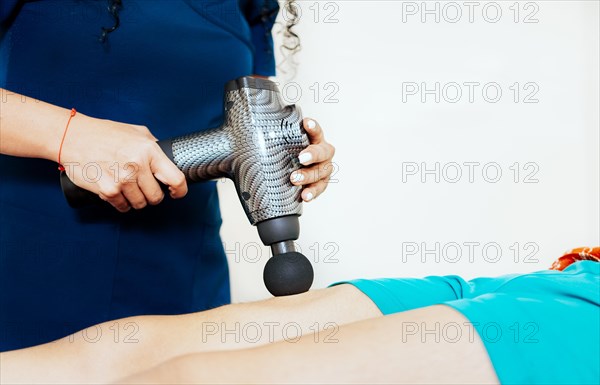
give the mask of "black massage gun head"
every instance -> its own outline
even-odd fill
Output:
[[[258,233],[263,243],[270,246],[274,255],[266,264],[263,275],[264,282],[269,292],[275,296],[282,296],[298,294],[309,290],[313,282],[314,274],[312,266],[309,260],[302,254],[295,250],[294,240],[298,239],[300,231],[298,215],[289,215],[269,219],[257,224]]]
[[[274,255],[266,264],[263,275],[264,282],[269,292],[275,296],[284,296],[297,294],[305,292],[309,290],[312,284],[314,276],[313,268],[308,258],[299,252],[292,251],[282,254]]]

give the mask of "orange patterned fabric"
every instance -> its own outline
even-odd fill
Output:
[[[566,253],[555,261],[551,266],[550,269],[555,270],[559,270],[561,271],[571,264],[577,261],[585,260],[589,260],[593,261],[600,262],[600,247],[580,247],[572,250]]]

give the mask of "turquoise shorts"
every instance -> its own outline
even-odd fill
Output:
[[[545,270],[527,274],[514,274],[491,278],[479,278],[467,281],[457,276],[429,277],[421,279],[402,278],[369,280],[363,279],[337,283],[350,283],[368,296],[385,315],[438,304],[450,306],[463,314],[483,341],[500,382],[504,384],[600,384],[600,263],[591,261],[580,261],[569,266],[563,271]]]

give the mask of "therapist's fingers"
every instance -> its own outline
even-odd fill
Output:
[[[98,196],[103,200],[108,202],[120,212],[124,213],[130,211],[131,207],[129,203],[119,189],[115,185],[115,188],[111,187],[104,189],[102,189]]]
[[[312,144],[308,146],[303,150],[299,154],[298,158],[301,164],[305,166],[321,162],[330,161],[333,157],[335,153],[335,149],[334,146],[326,142],[316,144]]]
[[[156,179],[169,186],[170,194],[172,198],[181,198],[187,194],[188,190],[186,180],[184,175],[177,167],[164,153],[156,143],[155,145],[155,151],[150,161],[150,169]]]
[[[310,202],[316,198],[325,191],[328,185],[328,181],[323,179],[322,179],[317,182],[309,185],[304,188],[301,195],[303,200],[306,202]]]
[[[149,170],[148,172],[142,173],[138,178],[137,182],[140,189],[144,195],[146,200],[148,204],[152,205],[156,205],[160,203],[164,198],[164,194],[157,180]]]
[[[122,193],[125,198],[134,209],[141,209],[146,207],[147,203],[146,199],[144,195],[138,185],[135,181],[132,181],[123,183],[122,188]]]
[[[293,172],[290,176],[290,181],[295,185],[306,185],[314,183],[322,179],[329,179],[334,169],[333,163],[329,162],[322,162],[314,165],[310,167],[302,168]]]
[[[323,131],[321,127],[317,121],[311,118],[303,118],[303,127],[307,134],[309,138],[311,144],[315,143],[316,144],[323,142],[325,140],[324,137]]]
[[[308,166],[295,171],[290,176],[291,182],[295,185],[301,185],[305,186],[302,192],[302,198],[306,203],[318,197],[327,188],[328,182],[334,169],[332,161],[335,154],[335,147],[326,141],[321,126],[313,118],[305,118],[303,121],[303,126],[307,134],[311,144],[299,153],[298,160],[304,166]]]

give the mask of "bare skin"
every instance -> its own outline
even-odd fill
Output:
[[[328,289],[313,291],[295,296],[274,298],[259,302],[229,305],[208,311],[178,316],[151,316],[133,317],[104,323],[60,340],[30,348],[0,354],[0,384],[23,383],[104,383],[113,381],[150,368],[169,359],[186,354],[213,351],[239,349],[266,344],[283,339],[287,336],[293,337],[299,326],[302,335],[313,334],[324,328],[329,330],[340,325],[382,315],[376,306],[361,292],[348,284]],[[260,338],[255,338],[257,329],[261,332]],[[119,337],[115,338],[116,330],[120,331]]]
[[[436,306],[384,317],[370,299],[351,285],[341,285],[332,288],[252,303],[231,305],[204,312],[178,316],[154,316],[134,317],[117,321],[119,330],[135,325],[137,332],[127,344],[123,335],[115,340],[115,322],[109,322],[48,344],[0,354],[0,382],[4,384],[21,383],[102,383],[124,381],[144,383],[287,382],[406,382],[445,383],[450,378],[459,383],[498,383],[482,343],[473,331],[465,330],[462,335],[471,337],[460,341],[421,340],[420,335],[413,335],[403,341],[403,322],[455,322],[461,326],[466,321],[462,315],[445,306]],[[99,329],[103,336],[97,339]]]
[[[118,383],[149,384],[185,384],[250,383],[330,384],[351,383],[370,384],[381,383],[404,384],[499,384],[498,380],[483,344],[474,333],[469,337],[466,327],[459,341],[453,338],[421,333],[408,335],[402,325],[409,324],[426,325],[427,330],[434,330],[434,325],[451,323],[461,325],[469,323],[462,315],[449,307],[438,305],[340,326],[334,340],[327,341],[328,331],[322,331],[317,336],[305,335],[296,344],[283,341],[265,346],[228,352],[197,353],[175,358],[153,369],[120,381]]]
[[[77,185],[95,193],[122,212],[126,212],[133,208],[140,209],[149,204],[154,205],[160,203],[164,196],[157,180],[169,186],[170,195],[174,198],[181,198],[187,194],[187,185],[183,173],[173,164],[156,143],[156,139],[145,126],[129,124],[94,118],[78,112],[71,120],[61,152],[61,161],[70,179]],[[62,137],[70,114],[69,110],[6,90],[0,89],[2,97],[0,111],[0,153],[20,157],[38,158],[57,161]],[[84,170],[91,170],[89,174]]]

